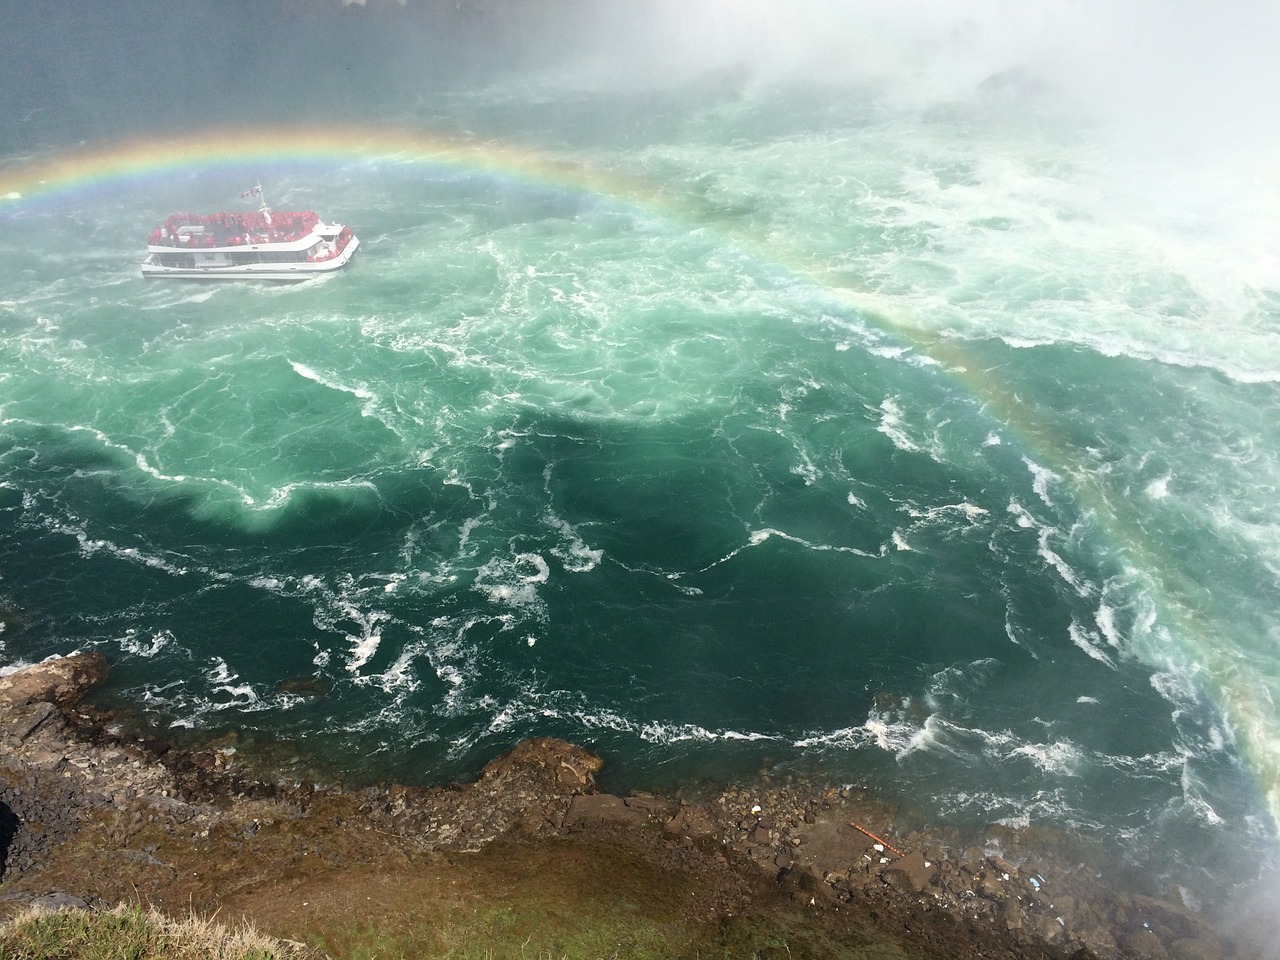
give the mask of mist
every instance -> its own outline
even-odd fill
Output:
[[[619,86],[685,82],[712,71],[739,69],[756,84],[804,82],[830,86],[871,83],[904,100],[966,99],[993,85],[1011,95],[1051,96],[1057,105],[1114,127],[1115,134],[1156,147],[1232,151],[1270,148],[1280,135],[1267,116],[1280,95],[1280,71],[1274,70],[1274,51],[1280,48],[1280,9],[1261,2],[1212,7],[1188,2],[1112,4],[1090,0],[1034,4],[1015,2],[978,3],[971,0],[799,0],[709,0],[696,4],[654,0],[648,3],[595,7],[587,18],[571,63],[555,69],[564,81]]]
[[[737,0],[535,3],[476,2],[295,0],[273,4],[140,2],[118,8],[76,1],[51,5],[5,0],[0,53],[0,148],[20,148],[24,142],[233,121],[263,122],[355,116],[402,111],[439,92],[505,84],[516,78],[563,90],[636,89],[676,85],[728,70],[745,86],[804,82],[824,88],[872,84],[893,97],[926,101],[966,99],[993,89],[1010,101],[1035,96],[1112,126],[1117,136],[1160,150],[1232,152],[1268,150],[1280,136],[1267,111],[1280,97],[1280,73],[1272,65],[1280,42],[1280,9],[1259,1],[1212,7],[1185,1],[1118,5],[1092,0],[1032,3],[961,0]]]

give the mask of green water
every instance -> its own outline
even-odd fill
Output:
[[[159,726],[292,741],[334,776],[439,782],[466,775],[521,738],[550,733],[606,755],[609,787],[664,787],[773,770],[867,784],[941,819],[1047,824],[1097,832],[1156,869],[1203,881],[1232,850],[1267,860],[1274,832],[1262,791],[1276,769],[1276,591],[1280,538],[1270,512],[1280,473],[1280,299],[1244,258],[1252,220],[1225,206],[1208,231],[1198,206],[1161,213],[1086,128],[969,105],[901,105],[869,89],[783,88],[734,93],[594,94],[548,102],[509,91],[444,100],[395,123],[430,132],[460,116],[511,146],[644,187],[606,192],[404,155],[260,159],[17,200],[0,209],[0,596],[6,609],[0,654],[9,665],[78,649],[102,649],[113,663],[108,697],[141,703]],[[147,232],[174,209],[222,209],[258,178],[280,209],[309,209],[354,227],[362,249],[341,275],[292,287],[144,283],[136,268]],[[315,677],[323,697],[280,692],[281,680]]]

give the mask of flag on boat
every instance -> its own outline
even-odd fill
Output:
[[[257,196],[261,194],[261,186],[256,186],[241,193],[241,198],[246,197]]]

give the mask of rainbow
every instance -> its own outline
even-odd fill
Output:
[[[660,192],[638,179],[601,170],[499,142],[438,137],[394,127],[327,125],[298,127],[217,128],[170,140],[136,139],[29,160],[0,169],[0,211],[26,201],[70,195],[124,181],[142,182],[176,172],[306,162],[348,163],[359,159],[397,161],[606,196],[642,205],[664,205]]]
[[[169,140],[137,139],[59,154],[0,168],[0,214],[43,200],[51,201],[127,181],[142,181],[179,172],[224,168],[238,172],[253,165],[309,162],[346,163],[361,159],[399,162],[600,196],[660,218],[681,229],[707,229],[758,263],[773,265],[852,310],[933,360],[1018,440],[1037,462],[1055,472],[1080,509],[1095,516],[1127,562],[1150,581],[1160,604],[1159,617],[1182,650],[1197,665],[1203,685],[1211,692],[1235,732],[1242,755],[1252,767],[1274,822],[1280,827],[1280,719],[1271,700],[1243,662],[1220,639],[1231,627],[1213,620],[1203,588],[1159,554],[1121,501],[1086,473],[1072,468],[1072,456],[1051,428],[965,354],[964,344],[931,335],[891,300],[831,279],[797,248],[719,222],[703,201],[617,170],[607,170],[506,143],[435,136],[398,127],[363,125],[325,125],[258,128],[217,128]]]

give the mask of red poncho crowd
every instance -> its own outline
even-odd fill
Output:
[[[188,248],[288,242],[304,238],[319,221],[318,215],[310,211],[272,211],[269,223],[266,215],[258,210],[238,213],[223,212],[212,214],[179,213],[168,217],[163,225],[152,231],[148,244]]]

